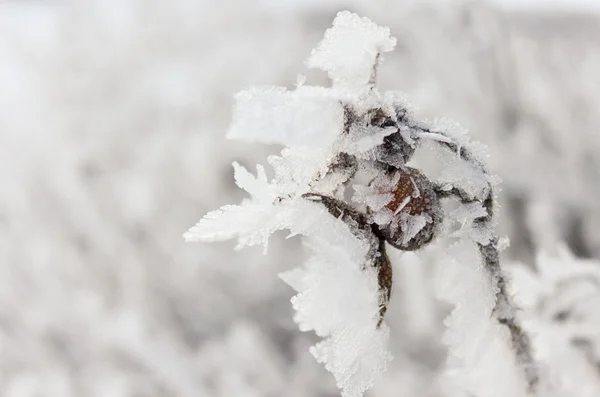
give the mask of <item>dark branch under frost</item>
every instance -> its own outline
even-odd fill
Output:
[[[507,291],[507,283],[505,275],[502,270],[499,259],[498,238],[494,234],[486,245],[476,241],[484,267],[490,279],[492,287],[495,291],[495,306],[492,314],[500,324],[504,325],[510,333],[511,344],[516,354],[517,361],[524,369],[530,392],[535,392],[539,379],[538,369],[534,361],[530,339],[523,330],[516,315],[516,307]],[[465,191],[455,186],[437,186],[436,191],[440,198],[448,198],[453,197],[463,204],[468,204],[479,201],[486,210],[486,215],[475,219],[474,223],[483,226],[492,226],[494,205],[494,191],[492,186],[488,181],[488,188],[484,199],[470,198]],[[459,147],[451,142],[436,141],[443,147],[458,155],[461,159],[475,165],[487,174],[485,166],[471,154],[466,147]],[[421,128],[425,132],[432,132],[427,129]]]

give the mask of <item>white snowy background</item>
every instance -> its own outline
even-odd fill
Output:
[[[326,82],[325,76],[301,65],[339,10],[347,8],[390,28],[399,43],[379,69],[379,87],[405,90],[428,116],[452,116],[490,147],[490,168],[502,178],[500,234],[511,237],[511,245],[504,253],[504,263],[514,265],[513,279],[537,348],[562,385],[547,396],[599,396],[600,392],[600,110],[600,5],[599,1],[482,1],[235,0],[0,0],[0,397],[207,397],[338,396],[333,378],[307,352],[318,338],[297,330],[289,300],[294,292],[276,276],[305,259],[297,240],[273,239],[266,258],[259,247],[233,252],[234,243],[186,244],[180,235],[210,209],[240,201],[243,193],[234,186],[232,160],[250,167],[278,148],[224,140],[235,93],[252,85],[293,86],[300,71],[316,84]],[[436,299],[432,268],[444,258],[432,251],[419,256],[409,254],[394,259],[396,285],[387,316],[394,359],[368,396],[461,396],[458,391],[442,390],[435,384],[446,353],[441,338],[447,306]]]

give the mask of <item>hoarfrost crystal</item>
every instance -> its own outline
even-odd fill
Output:
[[[327,71],[334,85],[343,88],[362,88],[372,79],[373,67],[376,63],[380,53],[393,50],[397,39],[390,37],[390,29],[378,26],[366,18],[362,18],[346,11],[339,13],[333,23],[333,28],[326,31],[324,39],[312,53],[306,64],[310,67]]]

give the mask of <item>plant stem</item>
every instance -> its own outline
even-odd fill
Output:
[[[495,304],[492,314],[498,322],[507,328],[510,334],[510,341],[518,362],[523,368],[530,393],[535,394],[539,380],[538,370],[535,364],[529,337],[522,328],[516,314],[516,307],[507,291],[507,282],[499,261],[498,238],[493,234],[487,244],[476,243],[482,259],[483,267],[487,273],[490,280],[491,287],[495,295]],[[493,222],[494,192],[490,182],[483,201],[469,197],[469,195],[461,189],[453,186],[449,189],[437,188],[436,192],[439,198],[455,197],[463,204],[467,204],[480,201],[488,214],[474,220],[474,223],[491,227]],[[458,154],[461,159],[475,165],[487,174],[486,168],[464,147],[458,147],[455,143],[438,141],[439,144],[454,153]],[[425,132],[432,132],[426,129],[419,128]]]

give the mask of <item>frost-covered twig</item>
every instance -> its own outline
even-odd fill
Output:
[[[386,252],[386,244],[405,252],[423,249],[441,234],[445,215],[439,199],[456,195],[464,206],[450,215],[461,223],[460,235],[479,244],[489,282],[482,286],[494,302],[490,312],[510,331],[519,363],[531,364],[527,338],[522,334],[506,291],[498,259],[497,240],[492,230],[493,181],[474,152],[466,137],[422,126],[417,123],[403,98],[392,92],[380,93],[375,86],[376,69],[384,52],[392,50],[396,42],[388,30],[348,12],[341,12],[306,63],[326,71],[333,83],[331,88],[304,86],[301,80],[293,92],[277,87],[250,90],[239,93],[229,137],[286,145],[280,156],[271,156],[268,161],[275,171],[274,179],[268,180],[263,166],[257,166],[256,177],[234,162],[236,184],[251,195],[240,204],[225,206],[208,214],[185,235],[185,239],[209,241],[238,238],[239,247],[261,244],[266,247],[269,236],[277,230],[288,229],[292,235],[301,235],[312,256],[303,266],[280,276],[299,293],[291,299],[301,331],[313,330],[325,340],[311,348],[311,353],[333,373],[344,397],[357,397],[372,386],[377,373],[383,370],[390,357],[385,347],[388,331],[384,318],[392,289],[392,267]],[[444,183],[440,189],[421,171],[407,164],[424,139],[434,140],[458,156],[445,169]],[[358,170],[368,177],[366,184],[357,177]],[[351,184],[354,191],[350,202],[346,190]],[[536,382],[529,376],[531,390]]]
[[[493,314],[499,323],[505,325],[510,332],[512,345],[517,355],[518,362],[524,367],[530,391],[534,391],[539,380],[538,371],[534,361],[529,337],[523,330],[516,316],[516,307],[508,293],[506,278],[501,268],[499,259],[498,238],[492,233],[487,241],[476,241],[485,268],[489,275],[492,287],[495,291],[496,302]],[[493,230],[494,191],[492,185],[489,181],[484,198],[480,201],[486,213],[473,219],[473,223],[476,227],[486,230]],[[461,159],[476,166],[487,174],[487,170],[483,163],[465,147],[460,147],[452,142],[451,138],[441,133],[448,140],[436,140],[440,145],[448,149],[453,153],[457,153]],[[437,186],[436,191],[439,197],[455,197],[463,204],[467,205],[479,201],[469,196],[466,192],[455,186]],[[426,133],[431,133],[426,129],[421,129]]]
[[[455,197],[462,205],[469,205],[475,203],[480,203],[485,211],[472,219],[473,227],[486,231],[489,235],[484,238],[475,240],[481,255],[482,261],[490,279],[492,287],[495,292],[496,301],[493,315],[501,325],[505,325],[510,333],[511,342],[519,363],[523,366],[530,391],[534,393],[539,380],[538,369],[535,364],[528,335],[524,332],[516,315],[516,307],[508,293],[506,277],[501,268],[499,259],[498,238],[493,232],[494,196],[494,188],[487,177],[487,185],[479,197],[473,195],[458,187],[451,184],[444,184],[436,186],[435,190],[439,198]],[[489,175],[485,164],[465,146],[460,146],[449,136],[441,132],[432,132],[429,128],[412,125],[411,128],[418,132],[417,135],[422,139],[432,139],[441,146],[447,149],[469,164],[471,164],[485,174]]]

